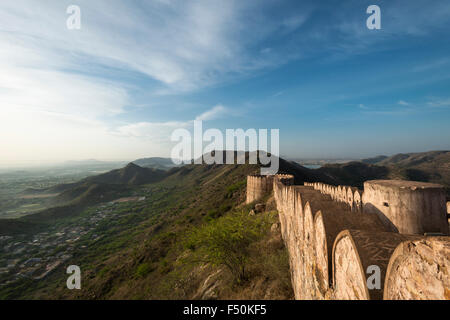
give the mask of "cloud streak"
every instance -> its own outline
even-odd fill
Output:
[[[194,120],[190,120],[186,121],[179,121],[157,122],[143,122],[133,123],[121,126],[117,130],[111,133],[116,135],[144,139],[150,139],[154,142],[161,144],[168,144],[172,133],[175,129],[182,128],[190,128],[193,126]],[[200,121],[205,121],[216,120],[227,116],[229,109],[221,105],[217,105],[195,117],[195,120]]]
[[[341,53],[346,57],[369,50],[376,44],[391,40],[399,35],[423,35],[437,27],[445,26],[449,23],[450,4],[437,5],[424,0],[388,2],[382,4],[383,16],[390,31],[368,37],[368,31],[364,29],[365,12],[354,9],[360,1],[349,1],[336,8],[334,2],[322,2],[319,9],[317,1],[233,0],[222,1],[206,0],[164,0],[127,2],[118,0],[75,1],[82,11],[82,29],[70,31],[66,27],[66,8],[73,3],[68,0],[40,0],[39,4],[31,0],[16,0],[0,2],[0,126],[0,132],[4,138],[0,143],[4,158],[57,156],[64,150],[66,155],[75,158],[95,157],[86,153],[94,150],[94,154],[115,155],[121,147],[128,152],[133,148],[135,155],[143,148],[163,151],[157,145],[166,138],[173,127],[188,126],[190,122],[177,119],[213,120],[235,114],[235,110],[218,105],[196,117],[186,113],[199,106],[179,108],[180,112],[169,121],[158,118],[157,113],[137,121],[128,119],[130,109],[141,104],[155,105],[164,98],[185,95],[236,82],[244,78],[254,77],[267,71],[305,57],[315,57],[319,52]],[[436,64],[418,67],[416,71],[436,68],[449,62],[445,59]],[[135,94],[143,94],[148,101],[136,101]],[[152,145],[134,141],[142,138],[153,141]],[[214,105],[218,100],[201,105]],[[446,105],[433,102],[435,107]],[[411,16],[415,22],[411,27]]]
[[[226,114],[228,111],[228,109],[221,105],[216,105],[218,106],[215,106],[211,109],[207,111],[196,117],[196,120],[202,121],[213,120],[217,119],[221,116]]]

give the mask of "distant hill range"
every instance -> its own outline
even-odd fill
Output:
[[[153,159],[149,162],[144,159],[130,163],[123,168],[110,171],[102,174],[91,176],[74,183],[56,185],[50,188],[37,190],[32,188],[28,192],[34,194],[59,194],[53,198],[53,207],[18,219],[6,219],[0,220],[0,234],[14,233],[20,230],[33,230],[31,223],[37,226],[55,222],[55,219],[67,218],[78,214],[85,208],[92,205],[117,199],[131,192],[142,185],[165,181],[174,184],[196,186],[201,180],[213,181],[232,178],[237,172],[242,176],[259,173],[260,165],[256,164],[208,165],[204,164],[198,165],[193,164],[174,167],[164,170],[139,166],[134,162],[150,164],[169,164],[162,157],[157,160]],[[293,162],[280,159],[280,172],[290,173],[295,175],[299,182],[308,181],[315,178],[323,180],[325,177]],[[248,152],[245,156],[248,164]]]
[[[178,167],[178,165],[174,164],[172,160],[173,159],[168,158],[156,157],[152,157],[148,158],[143,158],[133,161],[132,163],[142,167],[154,168],[164,170],[168,170],[174,167]]]
[[[133,185],[137,185],[155,182],[160,180],[165,177],[166,173],[162,170],[157,169],[153,168],[144,168],[140,166],[133,163],[129,163],[128,165],[121,169],[113,170],[109,172],[102,174],[86,178],[83,181],[94,183],[119,184]]]
[[[450,151],[432,151],[428,152],[418,153],[398,154],[390,157],[384,156],[378,156],[373,158],[341,164],[331,164],[327,165],[317,170],[330,177],[334,184],[343,184],[348,183],[355,186],[362,187],[362,183],[366,180],[375,179],[399,179],[438,183],[443,185],[450,191]]]
[[[61,166],[67,166],[71,167],[78,166],[99,166],[116,165],[125,163],[122,161],[102,161],[94,159],[89,159],[85,160],[69,160],[62,163]]]
[[[157,182],[166,177],[166,171],[150,168],[143,168],[131,163],[124,168],[115,170],[102,174],[86,178],[77,183],[58,185],[45,192],[62,192],[54,199],[58,202],[63,202],[96,203],[92,200],[105,201],[115,197],[116,192],[122,191],[133,186]]]
[[[295,162],[280,158],[279,172],[294,174],[297,184],[307,181],[319,181],[336,185],[343,184],[362,187],[364,181],[376,179],[400,179],[440,183],[450,189],[450,151],[432,151],[421,153],[398,154],[390,157],[384,156],[378,156],[373,158],[336,164],[326,164],[318,169],[309,169]],[[89,191],[98,190],[92,186],[113,185],[125,187],[131,187],[160,181],[174,175],[183,175],[187,172],[191,173],[192,168],[199,165],[191,165],[175,166],[170,158],[145,158],[134,161],[123,168],[114,170],[101,174],[89,177],[75,183],[57,185],[51,188],[37,191],[45,193],[58,193],[57,202],[72,200]],[[222,165],[201,165],[209,170],[214,170]],[[245,157],[248,164],[249,154],[245,153]],[[255,172],[260,166],[259,164],[254,167]],[[224,152],[224,163],[226,156]],[[37,190],[30,190],[31,193]]]
[[[390,165],[413,166],[422,165],[445,166],[449,167],[450,163],[450,151],[430,151],[430,152],[398,154],[390,157],[384,156],[379,156],[374,158],[362,160],[362,162],[383,165]]]
[[[30,190],[30,192],[55,193],[60,194],[53,199],[55,207],[18,219],[0,221],[0,235],[7,233],[31,229],[28,223],[35,223],[52,222],[56,219],[78,214],[83,208],[97,203],[111,201],[141,185],[164,181],[182,185],[189,184],[195,185],[202,181],[212,181],[226,177],[230,179],[237,171],[242,176],[259,173],[260,164],[230,165],[196,165],[192,164],[162,169],[148,168],[137,165],[136,163],[151,165],[169,166],[170,159],[158,158],[148,158],[134,161],[122,168],[86,178],[74,183],[57,185],[51,188],[39,190]],[[450,151],[433,151],[422,153],[400,154],[390,157],[383,156],[340,164],[327,164],[318,169],[308,169],[293,161],[288,161],[280,158],[279,173],[289,173],[295,175],[295,184],[301,184],[305,181],[313,182],[318,181],[334,185],[350,185],[362,188],[364,181],[376,179],[399,179],[431,182],[443,184],[447,189],[447,194],[450,195]],[[248,163],[249,154],[245,153],[245,157]]]
[[[93,185],[112,185],[133,186],[156,182],[161,180],[167,175],[166,171],[152,168],[144,168],[132,163],[130,163],[123,168],[114,170],[101,174],[88,177],[75,183],[55,185],[54,187],[38,190],[43,193],[63,193],[69,191],[84,189],[87,189]],[[36,194],[36,189],[32,191]]]
[[[76,183],[62,184],[49,188],[37,190],[29,188],[28,193],[37,194],[41,193],[46,194],[51,193],[60,194],[52,199],[54,207],[14,220],[0,220],[0,235],[5,231],[5,224],[13,232],[19,229],[14,227],[20,219],[20,225],[31,222],[41,224],[59,218],[63,218],[74,215],[82,211],[85,207],[99,203],[113,200],[125,193],[140,185],[157,182],[163,179],[167,176],[167,171],[151,168],[143,168],[132,163],[130,163],[123,168],[114,170],[108,172],[83,179]]]
[[[150,157],[146,158],[143,158],[132,161],[131,163],[135,164],[141,167],[148,168],[152,168],[164,170],[168,170],[174,167],[177,167],[170,158],[156,157]],[[105,161],[101,161],[93,159],[87,159],[89,160],[73,161],[67,161],[62,164],[62,166],[71,167],[91,167],[93,168],[111,166],[124,167],[128,162],[118,161],[113,162]]]
[[[390,157],[383,155],[379,155],[381,156],[371,157],[373,158],[362,159],[361,162],[368,164],[375,164],[380,162]]]

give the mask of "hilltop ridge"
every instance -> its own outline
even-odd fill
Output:
[[[152,157],[148,158],[141,158],[133,161],[131,162],[141,167],[156,168],[154,169],[168,170],[174,167],[176,167],[179,165],[174,164],[172,160],[173,159],[168,158],[158,157]]]
[[[415,166],[424,164],[443,165],[450,166],[450,151],[428,151],[430,152],[408,153],[402,153],[394,155],[390,157],[382,156],[377,157],[371,159],[378,159],[372,163],[376,164],[383,165],[392,165],[411,166]]]
[[[429,151],[431,152],[400,154],[397,154],[390,157],[382,156],[339,164],[327,164],[316,170],[329,178],[322,181],[334,185],[345,184],[361,188],[364,180],[385,179],[395,179],[408,180],[437,183],[444,185],[447,191],[447,196],[450,197],[450,151]]]

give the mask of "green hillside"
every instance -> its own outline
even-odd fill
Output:
[[[150,158],[144,158],[138,159],[132,162],[133,163],[141,167],[153,168],[158,169],[164,170],[168,170],[171,168],[179,166],[173,163],[172,159],[168,158],[156,157],[152,157]]]
[[[201,293],[202,282],[213,274],[215,283],[221,283],[218,297],[242,298],[253,292],[255,298],[261,298],[271,290],[267,298],[292,299],[286,251],[279,236],[274,236],[270,231],[270,227],[278,218],[269,212],[254,218],[248,216],[249,207],[241,205],[245,200],[246,176],[258,172],[259,165],[189,165],[171,170],[165,179],[154,183],[133,187],[134,194],[146,197],[145,201],[121,203],[103,209],[102,205],[90,207],[77,215],[78,227],[95,212],[106,212],[114,218],[104,220],[91,232],[79,240],[73,250],[73,255],[68,262],[81,266],[85,280],[82,291],[76,293],[66,290],[64,285],[66,277],[63,268],[58,269],[41,281],[23,279],[13,285],[0,289],[0,298],[65,298],[104,299],[113,298],[142,299],[192,298]],[[234,226],[233,217],[243,214],[250,219],[249,226],[254,222],[259,229],[257,236],[253,236],[241,247],[246,256],[248,269],[243,280],[238,283],[233,274],[222,266],[209,263],[199,263],[193,258],[198,256],[187,246],[189,234],[212,223]],[[100,239],[92,240],[93,233],[101,235]],[[262,249],[267,253],[263,258],[260,253]],[[77,190],[78,198],[83,194],[81,190]],[[247,237],[243,228],[243,238]]]
[[[259,173],[260,165],[186,165],[165,171],[145,168],[130,164],[124,168],[88,178],[68,186],[58,187],[62,192],[57,196],[58,202],[64,204],[15,220],[0,220],[0,234],[13,234],[16,238],[10,241],[17,249],[17,243],[30,243],[36,238],[40,246],[33,248],[33,257],[52,257],[62,263],[40,280],[34,280],[28,276],[17,278],[6,286],[0,287],[0,298],[29,299],[43,298],[58,299],[292,299],[288,257],[277,226],[278,219],[272,198],[267,197],[260,201],[266,204],[266,211],[254,216],[248,215],[253,205],[245,205],[246,175]],[[280,159],[280,172],[294,174],[297,185],[307,181],[322,181],[327,183],[360,186],[366,180],[374,179],[418,177],[434,182],[445,181],[448,177],[445,170],[448,166],[447,153],[391,157],[381,160],[384,165],[355,162],[327,165],[319,169],[308,169],[293,162]],[[79,265],[83,273],[83,285],[80,291],[70,291],[65,288],[66,276],[64,266],[71,264]],[[0,259],[15,259],[14,253],[2,251]],[[238,265],[226,263],[226,257],[237,257]],[[38,268],[28,271],[38,278],[43,270]],[[0,275],[0,282],[10,281],[11,275]],[[24,261],[30,256],[22,256]]]

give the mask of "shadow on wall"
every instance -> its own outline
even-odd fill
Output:
[[[377,214],[377,215],[385,226],[389,228],[391,232],[399,233],[398,229],[384,213],[371,203],[365,203],[363,207],[363,211],[366,213],[373,213]]]

